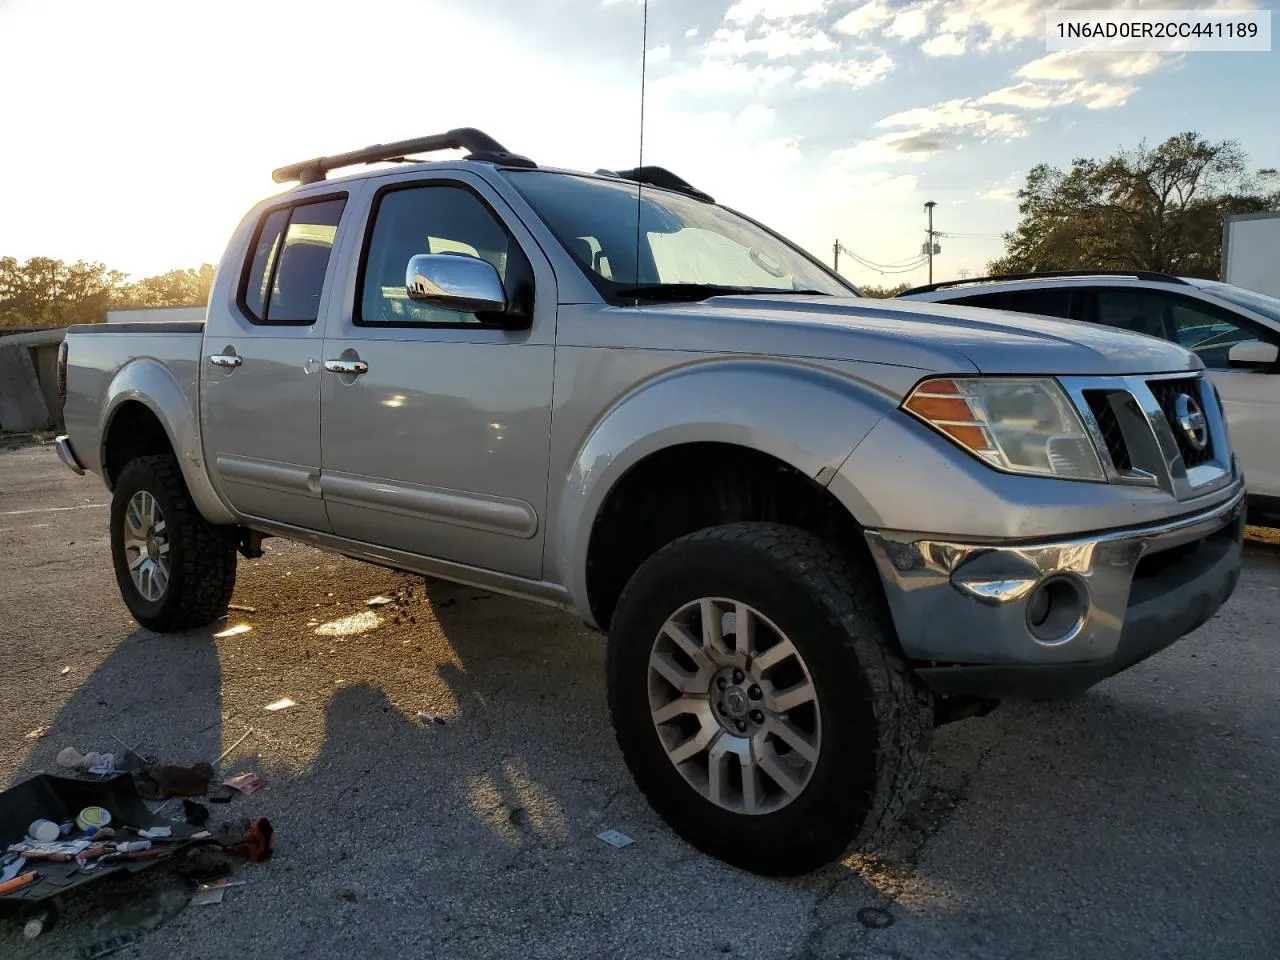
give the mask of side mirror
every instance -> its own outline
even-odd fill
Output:
[[[1228,357],[1229,366],[1236,368],[1267,370],[1274,369],[1280,356],[1280,347],[1274,344],[1256,340],[1247,340],[1230,346]]]
[[[504,313],[508,307],[506,294],[496,268],[489,262],[477,257],[455,254],[420,254],[412,256],[406,268],[406,293],[412,301],[451,310],[476,313]]]

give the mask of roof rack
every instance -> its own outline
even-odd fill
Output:
[[[694,187],[686,181],[663,167],[647,165],[627,170],[613,171],[603,171],[620,178],[681,193],[708,203],[714,203],[714,197]]]
[[[1009,282],[1047,278],[1092,277],[1121,277],[1186,285],[1186,280],[1171,275],[1149,271],[1111,270],[1101,270],[1060,270],[998,275],[941,282],[911,288],[899,295],[933,292],[939,289],[993,282]]]
[[[471,152],[465,159],[532,168],[537,165],[527,158],[510,153],[495,139],[475,128],[458,128],[445,133],[385,144],[377,144],[343,154],[318,157],[275,169],[272,173],[273,180],[278,183],[297,181],[306,184],[323,181],[329,171],[348,166],[389,161],[406,161],[407,155],[463,148]]]

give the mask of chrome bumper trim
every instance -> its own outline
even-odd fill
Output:
[[[78,475],[84,475],[86,471],[77,458],[71,445],[68,435],[59,435],[54,442],[56,451],[61,461],[71,470]]]
[[[967,543],[949,540],[916,539],[918,534],[868,530],[866,538],[882,578],[903,649],[912,659],[937,662],[987,664],[1048,664],[1100,660],[1112,656],[1120,643],[1138,564],[1145,557],[1203,539],[1241,521],[1246,500],[1243,482],[1238,479],[1228,498],[1206,510],[1158,524],[1058,540],[1021,543]],[[1027,600],[1037,585],[1049,578],[1068,578],[1080,587],[1087,606],[1079,628],[1057,640],[1043,640],[1032,634],[1027,621]],[[1182,601],[1175,593],[1167,598],[1171,611]]]

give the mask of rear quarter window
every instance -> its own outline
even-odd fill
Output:
[[[318,319],[324,281],[346,197],[341,196],[300,203],[270,211],[261,220],[248,256],[241,291],[240,306],[254,323],[265,324],[309,325]]]

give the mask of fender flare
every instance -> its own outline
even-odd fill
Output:
[[[856,446],[898,400],[869,381],[800,360],[745,358],[714,358],[667,369],[623,395],[590,426],[570,464],[551,525],[545,578],[563,583],[577,610],[593,624],[587,590],[587,557],[596,517],[622,478],[648,456],[674,446],[705,441],[731,444],[773,456],[826,487]]]
[[[198,418],[191,405],[192,400],[168,367],[154,358],[144,357],[131,360],[117,371],[106,391],[99,431],[100,442],[99,461],[102,466],[102,476],[106,478],[107,443],[114,418],[125,403],[139,402],[154,414],[162,426],[177,457],[184,480],[198,510],[210,523],[225,525],[238,523],[238,519],[216,492],[209,478],[202,453],[202,443]]]

